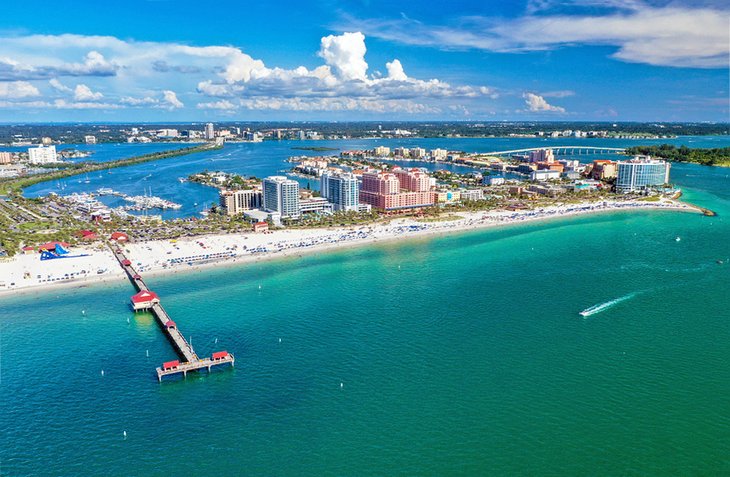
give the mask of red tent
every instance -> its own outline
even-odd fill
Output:
[[[219,352],[214,352],[212,355],[212,360],[220,360],[228,357],[229,355],[230,354],[226,351],[221,351]]]
[[[57,244],[59,244],[64,248],[68,248],[69,244],[65,242],[53,241],[46,243],[39,246],[37,250],[42,251],[46,250],[49,251],[54,251]]]
[[[129,240],[129,239],[128,235],[122,232],[115,232],[111,234],[110,239],[119,242],[125,242]]]

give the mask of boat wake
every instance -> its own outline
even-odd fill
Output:
[[[579,313],[581,316],[586,317],[599,313],[617,304],[630,299],[636,296],[638,292],[634,292],[615,299],[599,304],[594,305],[584,310]]]

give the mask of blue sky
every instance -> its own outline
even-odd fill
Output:
[[[504,120],[729,121],[729,6],[724,1],[555,0],[503,1],[280,1],[276,2],[159,0],[106,1],[24,1],[4,5],[0,33],[0,122],[53,121],[334,120]]]

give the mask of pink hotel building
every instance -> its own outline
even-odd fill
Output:
[[[360,201],[380,210],[392,210],[430,206],[435,203],[434,193],[431,189],[431,183],[429,175],[417,169],[406,170],[398,168],[390,172],[365,172],[362,177],[362,186],[360,192]]]

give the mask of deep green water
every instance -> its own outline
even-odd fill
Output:
[[[150,316],[130,314],[127,303],[132,290],[126,282],[0,300],[0,476],[49,475],[635,475],[730,475],[730,228],[730,170],[676,164],[672,178],[687,189],[686,198],[721,213],[713,218],[678,212],[637,212],[604,214],[321,254],[239,267],[220,268],[151,279],[150,284],[201,355],[223,348],[237,354],[236,369],[158,385],[153,368],[174,355]],[[587,307],[627,296],[631,297],[586,319],[577,314]]]

